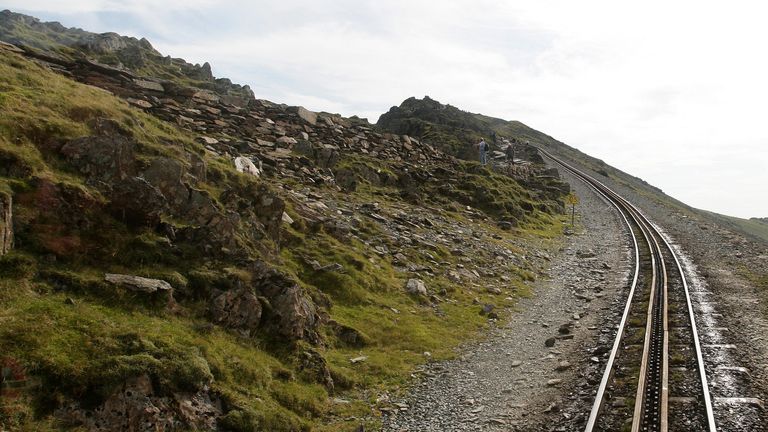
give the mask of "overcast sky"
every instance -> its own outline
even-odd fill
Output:
[[[409,96],[427,96],[469,111],[522,122],[643,179],[692,206],[739,217],[768,217],[768,131],[766,127],[768,96],[768,3],[755,1],[545,1],[424,1],[418,0],[356,1],[290,0],[275,1],[149,0],[2,0],[0,7],[96,32],[111,31],[149,39],[159,51],[194,63],[211,62],[214,75],[252,86],[258,98],[377,120],[378,116]]]

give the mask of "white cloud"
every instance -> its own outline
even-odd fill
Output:
[[[768,7],[759,2],[668,1],[620,2],[605,0],[493,1],[445,1],[438,3],[424,0],[362,1],[244,1],[172,0],[167,2],[98,0],[65,2],[9,0],[5,7],[67,15],[66,25],[84,26],[79,22],[111,24],[102,20],[105,13],[125,14],[123,29],[135,35],[152,34],[152,43],[163,52],[195,62],[211,61],[215,74],[250,84],[260,97],[317,109],[365,116],[372,120],[406,97],[427,95],[467,110],[523,122],[647,180],[692,205],[738,216],[768,216],[768,201],[757,199],[768,182],[768,133],[763,129],[764,101],[768,99],[768,58],[763,55],[768,29],[763,23]]]

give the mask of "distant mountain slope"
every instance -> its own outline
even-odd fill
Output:
[[[139,74],[214,91],[220,94],[253,98],[253,93],[249,87],[234,84],[227,78],[215,78],[208,63],[201,65],[191,64],[182,59],[164,56],[154,48],[146,38],[138,39],[109,32],[99,34],[90,32],[77,28],[68,28],[57,22],[42,22],[37,18],[4,10],[0,12],[0,41],[22,46],[54,56],[69,60],[78,59],[87,59],[120,69],[127,69]]]

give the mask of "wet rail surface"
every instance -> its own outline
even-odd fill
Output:
[[[585,431],[713,431],[717,430],[704,360],[689,287],[676,252],[659,230],[633,205],[600,182],[541,150],[543,154],[585,182],[614,206],[623,219],[632,236],[635,267],[627,300],[612,348],[605,359],[605,367]]]

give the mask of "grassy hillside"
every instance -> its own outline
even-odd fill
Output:
[[[544,247],[560,234],[560,196],[544,194],[472,163],[406,165],[360,154],[343,153],[333,172],[356,177],[356,187],[344,193],[334,184],[305,183],[273,167],[261,178],[235,171],[231,155],[213,151],[197,134],[151,115],[98,88],[79,84],[5,49],[0,49],[0,192],[13,200],[14,249],[0,258],[0,350],[4,367],[13,373],[13,387],[2,387],[0,428],[15,430],[53,430],[87,427],[89,421],[115,421],[107,407],[135,403],[127,394],[144,391],[143,415],[157,411],[180,428],[210,428],[212,419],[220,430],[354,430],[361,425],[375,425],[386,400],[376,396],[399,389],[417,364],[451,356],[455,347],[489,325],[478,304],[494,304],[502,317],[534,278],[539,264],[523,257],[534,247]],[[153,278],[168,282],[173,290],[145,293],[105,281],[107,272]],[[406,293],[404,286],[409,278],[420,278],[427,287],[426,295]],[[305,155],[288,151],[298,167],[314,167]],[[512,220],[518,227],[505,231],[495,226],[498,220]],[[195,414],[177,407],[192,402]],[[238,118],[256,113],[240,107]],[[465,253],[485,264],[477,268]],[[238,312],[218,309],[221,304]]]

